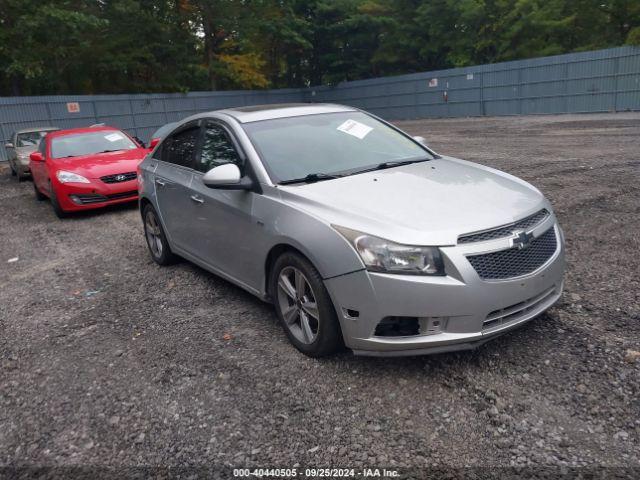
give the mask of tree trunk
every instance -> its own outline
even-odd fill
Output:
[[[217,79],[214,71],[215,55],[214,47],[215,48],[214,28],[208,13],[205,10],[203,21],[205,52],[205,65],[207,66],[209,81],[209,86],[211,90],[217,90]]]

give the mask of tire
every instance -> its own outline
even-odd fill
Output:
[[[40,191],[36,185],[36,183],[34,179],[33,184],[35,195],[36,200],[41,201],[45,200],[47,197],[43,194]]]
[[[311,357],[320,357],[331,355],[343,347],[343,341],[340,327],[334,306],[319,273],[311,263],[301,255],[293,252],[288,252],[281,255],[275,262],[271,271],[270,280],[270,291],[273,298],[276,313],[287,336],[292,344],[302,353]],[[302,275],[305,285],[300,280],[298,273]],[[289,287],[294,287],[293,291]]]
[[[146,242],[152,259],[159,265],[166,266],[175,263],[177,258],[171,250],[161,223],[154,208],[151,204],[147,204],[143,209],[142,216]]]
[[[51,194],[50,198],[53,209],[58,218],[62,219],[67,217],[68,216],[68,212],[67,212],[61,207],[59,203],[56,195],[55,190],[51,189]]]

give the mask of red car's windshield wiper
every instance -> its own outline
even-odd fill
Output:
[[[292,179],[280,181],[279,184],[284,185],[298,183],[310,183],[327,180],[336,179],[344,176],[345,175],[336,174],[316,173],[312,173],[300,178]]]

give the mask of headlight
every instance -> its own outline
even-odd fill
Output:
[[[82,176],[72,172],[62,171],[57,171],[56,176],[61,183],[90,183],[88,179]]]
[[[423,275],[445,275],[443,262],[439,249],[435,247],[414,246],[398,244],[387,240],[343,227],[332,225],[335,229],[347,239],[355,248],[368,270],[379,272],[402,274]]]

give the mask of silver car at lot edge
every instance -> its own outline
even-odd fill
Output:
[[[58,128],[52,127],[40,127],[38,128],[28,128],[19,130],[13,133],[9,140],[5,145],[6,152],[12,175],[16,176],[19,182],[30,174],[29,163],[29,155],[34,152],[37,148],[41,139],[49,132],[58,130]]]
[[[343,345],[362,355],[415,355],[473,348],[528,321],[553,305],[563,292],[564,238],[550,204],[536,188],[517,178],[491,168],[434,153],[420,137],[413,138],[387,123],[362,111],[345,106],[296,104],[235,108],[195,115],[180,122],[139,166],[140,206],[146,238],[153,260],[164,266],[180,256],[230,281],[274,305],[287,337],[300,351],[311,356],[328,355]]]

